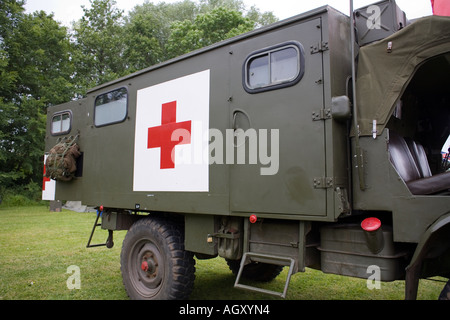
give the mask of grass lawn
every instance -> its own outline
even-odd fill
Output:
[[[52,212],[45,206],[3,208],[0,205],[0,300],[127,300],[128,298],[123,286],[120,270],[120,250],[126,231],[113,232],[115,245],[111,250],[105,247],[85,248],[95,219],[95,213],[78,213],[66,210],[58,213]],[[404,281],[381,283],[381,289],[368,290],[365,279],[359,279],[327,274],[307,268],[306,272],[293,275],[286,299],[291,300],[400,300],[404,298]],[[196,260],[196,278],[194,291],[191,300],[243,300],[278,299],[267,295],[245,291],[233,288],[235,278],[222,258],[209,260]],[[418,299],[427,300],[436,300],[445,283],[421,279]],[[81,288],[69,290],[66,282],[73,273],[67,273],[68,268],[74,265],[79,267]],[[281,275],[269,284],[265,284],[264,288],[282,292],[287,273],[286,267]],[[101,243],[106,241],[107,232],[98,228],[92,243]]]

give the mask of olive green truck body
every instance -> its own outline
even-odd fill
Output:
[[[218,257],[226,258],[237,277],[235,287],[285,296],[290,275],[309,267],[332,273],[364,278],[376,275],[380,281],[406,280],[406,298],[416,298],[418,278],[437,276],[449,277],[450,271],[450,173],[443,173],[441,149],[450,133],[449,77],[450,71],[450,17],[425,17],[410,24],[392,0],[374,4],[381,9],[381,28],[369,27],[372,11],[362,8],[355,12],[357,43],[351,43],[350,18],[328,6],[317,9],[168,61],[90,90],[86,98],[48,108],[46,155],[59,141],[77,143],[81,155],[76,158],[76,169],[69,181],[44,179],[44,200],[76,200],[99,209],[102,229],[110,230],[109,246],[114,230],[128,230],[122,253],[122,271],[127,292],[133,298],[187,298],[190,288],[178,295],[165,288],[171,281],[171,263]],[[278,293],[242,284],[253,268],[276,271],[281,266],[289,266],[289,274],[284,292]],[[154,234],[155,221],[175,235],[179,235],[178,248],[186,254],[181,258],[171,258]],[[356,90],[352,90],[352,44],[356,52]],[[193,263],[182,272],[188,288],[193,281]]]

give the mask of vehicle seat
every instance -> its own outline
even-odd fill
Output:
[[[411,139],[407,138],[406,142],[409,148],[417,166],[421,177],[424,178],[432,176],[431,169],[430,169],[426,153],[424,147],[420,144]]]
[[[390,159],[399,174],[405,182],[413,181],[421,178],[421,176],[418,167],[405,139],[394,132],[390,131],[389,134],[389,145]]]
[[[416,149],[412,148],[413,154],[405,139],[394,132],[390,131],[389,138],[389,147],[390,159],[399,174],[405,182],[412,194],[419,195],[426,195],[438,193],[450,189],[450,172],[447,172],[435,175],[431,175],[431,174],[425,152],[422,146],[415,143],[410,145],[415,145]],[[415,152],[416,157],[412,156]]]

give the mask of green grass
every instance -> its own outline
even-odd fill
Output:
[[[95,219],[95,213],[78,213],[65,210],[58,213],[49,211],[48,207],[42,206],[0,208],[0,300],[124,300],[129,299],[123,287],[120,269],[120,250],[126,231],[113,232],[115,245],[111,250],[104,247],[92,248],[85,248]],[[292,276],[287,296],[287,300],[400,300],[404,298],[404,281],[382,283],[380,290],[369,290],[366,285],[366,280],[327,274],[308,268],[305,273],[298,273]],[[196,260],[196,278],[194,291],[190,297],[194,300],[243,300],[278,299],[263,294],[250,292],[233,288],[235,278],[222,258],[209,260]],[[427,300],[436,300],[445,283],[421,279],[418,299]],[[67,268],[73,264],[80,268],[81,289],[68,290],[66,282],[70,276],[67,272]],[[275,281],[263,285],[266,290],[282,291],[287,274],[287,267]],[[107,232],[98,228],[92,243],[100,243],[106,240]]]

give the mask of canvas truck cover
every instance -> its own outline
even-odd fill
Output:
[[[359,52],[356,86],[358,120],[360,135],[365,136],[372,135],[374,119],[376,122],[378,135],[382,133],[395,107],[397,101],[420,65],[428,59],[443,54],[450,52],[450,17],[431,16],[420,19],[387,38],[361,48]]]

